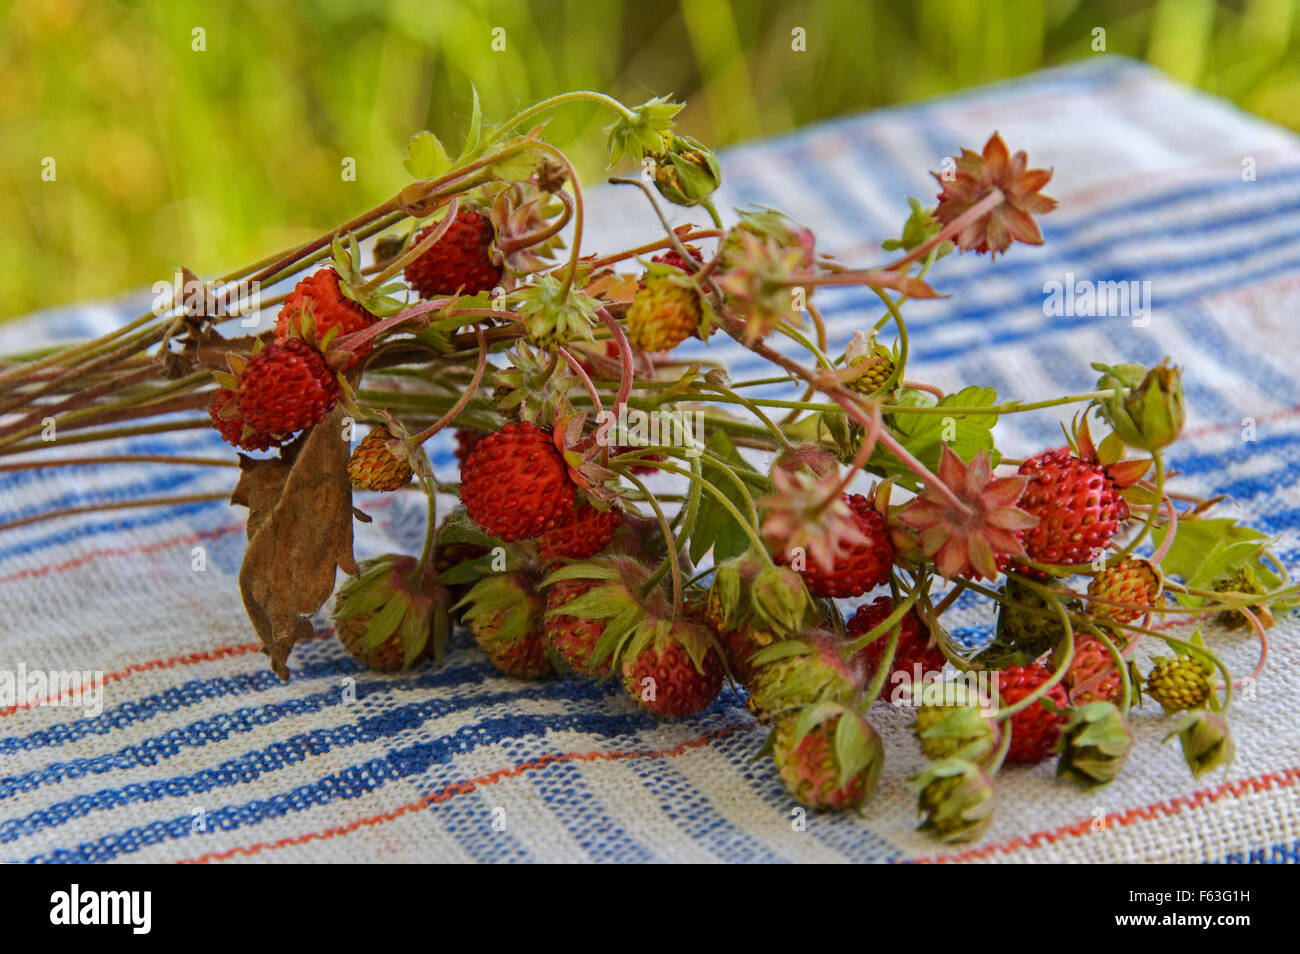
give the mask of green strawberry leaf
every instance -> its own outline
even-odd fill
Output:
[[[532,152],[524,149],[511,155],[505,157],[492,164],[489,168],[490,173],[500,179],[510,181],[523,181],[529,179],[535,171],[536,161]]]
[[[890,415],[890,425],[896,438],[911,454],[932,471],[938,470],[944,443],[967,464],[981,451],[991,451],[994,466],[1000,459],[991,432],[998,419],[996,414],[956,414],[949,416],[938,413],[911,414],[899,411]],[[925,407],[986,407],[997,403],[997,393],[994,389],[971,386],[935,402],[930,394],[912,389],[902,389],[896,403],[906,406]],[[867,464],[874,472],[887,476],[896,476],[900,484],[915,491],[919,486],[917,479],[891,452],[878,445]],[[945,442],[944,436],[952,438]]]
[[[439,545],[462,544],[491,548],[504,545],[498,538],[489,535],[479,528],[467,515],[463,509],[457,509],[450,514],[439,529],[437,541]]]
[[[413,134],[408,142],[405,158],[403,164],[409,174],[416,179],[431,179],[439,177],[451,168],[451,161],[445,149],[436,135],[426,130]]]
[[[750,546],[750,538],[734,517],[705,491],[690,540],[689,551],[692,560],[698,564],[712,547],[714,564],[720,563],[744,553]],[[712,484],[743,514],[747,513],[749,504],[744,500],[734,482],[706,457],[701,460],[701,475]],[[707,449],[730,464],[733,472],[757,476],[757,472],[743,459],[727,434],[719,429],[709,439],[706,445]],[[758,497],[751,485],[751,494]]]
[[[1266,549],[1272,539],[1260,532],[1228,518],[1182,520],[1178,523],[1174,540],[1161,563],[1161,569],[1167,575],[1181,578],[1188,588],[1210,589],[1217,580],[1247,568],[1251,569],[1262,584],[1271,590],[1281,585],[1281,580]],[[1193,607],[1202,605],[1205,599],[1184,594],[1175,594],[1184,606]],[[1153,542],[1158,547],[1162,545],[1168,527],[1153,528]]]

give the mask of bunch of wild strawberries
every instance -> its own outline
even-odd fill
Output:
[[[1055,757],[1060,774],[1087,788],[1113,780],[1132,749],[1129,710],[1146,696],[1181,719],[1173,729],[1195,774],[1232,761],[1226,710],[1235,680],[1199,635],[1180,640],[1151,621],[1210,618],[1264,632],[1292,594],[1260,535],[1234,526],[1238,547],[1209,567],[1190,557],[1231,523],[1207,516],[1212,502],[1166,493],[1162,450],[1178,436],[1185,416],[1178,368],[1103,365],[1096,391],[1035,405],[1083,403],[1066,444],[1013,463],[1000,460],[987,421],[1023,409],[974,387],[951,396],[907,377],[903,299],[934,295],[926,279],[938,259],[954,249],[997,255],[1014,243],[1041,244],[1036,217],[1056,206],[1041,190],[1051,176],[994,136],[942,176],[933,208],[914,201],[891,264],[855,270],[822,253],[810,231],[774,209],[743,211],[724,229],[709,199],[721,178],[711,151],[673,129],[678,104],[657,100],[619,113],[609,130],[612,162],[650,160],[651,184],[669,202],[709,213],[714,226],[683,226],[627,251],[586,256],[560,239],[583,202],[564,154],[532,133],[502,140],[522,118],[472,139],[455,163],[427,132],[413,139],[408,164],[417,180],[387,207],[368,270],[352,234],[335,236],[329,262],[304,276],[283,301],[274,330],[218,372],[209,405],[212,422],[230,444],[257,453],[300,439],[339,404],[372,427],[352,453],[348,473],[356,490],[428,493],[431,531],[424,554],[371,559],[335,595],[336,635],[360,662],[394,672],[440,657],[454,621],[466,625],[494,667],[513,678],[579,677],[620,683],[632,704],[659,718],[683,718],[710,708],[729,681],[742,688],[752,714],[772,727],[767,744],[780,777],[798,801],[815,809],[859,808],[871,795],[883,770],[883,744],[869,720],[874,703],[909,703],[928,766],[915,780],[923,828],[948,841],[978,838],[994,817],[994,775],[1008,763],[1031,765]],[[801,401],[772,401],[707,358],[674,356],[679,345],[722,333],[771,362],[773,374],[805,389]],[[822,286],[855,284],[876,290],[888,311],[848,342],[828,340],[813,294]],[[996,637],[973,655],[948,637],[941,616],[960,598],[997,602]],[[445,427],[457,429],[459,482],[434,474],[420,446]],[[1143,673],[1134,650],[1146,638],[1171,647]],[[437,521],[437,492],[458,493],[459,506]],[[804,364],[770,345],[779,336],[803,348]],[[653,433],[622,423],[639,413],[664,425]],[[892,321],[900,342],[890,347],[877,337]],[[682,425],[688,413],[701,415],[702,434]]]

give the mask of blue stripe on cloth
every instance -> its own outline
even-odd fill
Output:
[[[215,500],[152,509],[135,515],[101,520],[54,531],[36,539],[32,539],[0,549],[0,560],[36,553],[61,545],[101,535],[125,534],[130,531],[156,526],[203,513],[215,513],[228,510],[229,505],[223,501]],[[194,529],[197,533],[201,528],[195,525]]]
[[[720,860],[732,863],[777,863],[784,860],[761,843],[749,837],[725,817],[714,805],[708,793],[702,791],[666,760],[656,760],[637,764],[636,774],[648,798],[646,810],[661,813],[692,841]]]
[[[792,826],[793,819],[792,811],[798,806],[776,773],[770,769],[766,761],[755,764],[753,758],[756,748],[752,734],[737,734],[716,741],[714,746],[732,765],[742,769],[741,774],[746,784],[785,822],[781,837],[798,838],[812,838],[851,862],[866,863],[892,860],[901,854],[900,850],[886,839],[859,824],[855,816],[827,814],[804,810],[805,831],[796,831]]]
[[[54,762],[41,768],[0,779],[0,800],[65,780],[160,763],[178,755],[308,713],[322,713],[344,704],[338,685],[318,692],[263,705],[243,707],[211,715],[101,755]],[[84,736],[108,734],[182,708],[222,698],[227,688],[235,695],[273,690],[283,684],[270,672],[213,680],[196,692],[194,682],[135,704],[124,704],[106,726],[98,725]],[[358,680],[355,685],[357,702],[391,697],[392,693],[437,688],[480,686],[493,672],[490,665],[479,659],[467,665],[451,666],[413,678]],[[311,667],[311,678],[329,678],[360,672],[349,656],[328,667]],[[473,705],[512,700],[519,695],[508,692],[467,697],[464,705],[446,708],[452,712]],[[18,752],[49,745],[18,744]],[[124,723],[122,709],[129,709],[134,718]],[[60,745],[73,740],[54,732]],[[275,682],[264,679],[271,674]]]
[[[484,718],[434,740],[392,748],[387,753],[284,792],[206,812],[209,830],[232,831],[306,809],[364,795],[392,781],[422,776],[435,766],[449,764],[456,756],[507,738],[515,742],[545,737],[549,732],[571,730],[606,740],[633,736],[652,722],[643,712],[619,715],[585,712],[581,714],[515,715]],[[381,737],[362,731],[360,725],[316,730],[281,741],[257,753],[190,776],[151,780],[61,803],[3,824],[4,842],[60,825],[73,817],[141,801],[145,802],[202,794],[243,783],[341,745],[346,746]],[[106,861],[149,845],[193,836],[190,812],[143,826],[136,826],[72,847],[60,848],[26,859],[32,862],[79,862]]]
[[[492,829],[494,805],[484,791],[476,789],[459,795],[441,804],[431,805],[424,810],[437,816],[437,821],[448,834],[452,836],[469,856],[479,863],[526,863],[534,860],[510,830],[508,816],[506,829],[501,831]]]
[[[655,854],[613,816],[585,782],[581,769],[571,763],[553,763],[532,774],[532,784],[567,832],[572,836],[594,860],[615,863],[647,863],[655,860]]]
[[[1275,843],[1268,847],[1255,848],[1247,852],[1231,852],[1210,863],[1225,864],[1300,864],[1300,839],[1289,843]]]

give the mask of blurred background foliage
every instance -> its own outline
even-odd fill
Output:
[[[499,119],[539,98],[574,87],[603,90],[634,104],[670,91],[690,104],[679,120],[687,132],[715,146],[768,135],[824,118],[919,99],[1093,55],[1093,29],[1106,29],[1106,51],[1146,59],[1174,77],[1224,96],[1268,119],[1300,129],[1300,0],[1047,0],[369,0],[21,0],[0,4],[0,318],[64,302],[113,295],[169,276],[179,263],[210,277],[309,237],[386,198],[405,181],[400,162],[408,135],[422,127],[434,130],[455,153],[468,111],[470,81],[478,86],[488,119]],[[573,156],[588,180],[603,171],[605,112],[580,104],[557,113],[548,133],[558,142],[577,141]],[[794,28],[806,31],[806,53],[791,50]],[[356,182],[342,179],[344,156],[356,160]],[[44,158],[55,159],[55,182],[41,181]],[[505,51],[492,51],[495,28],[504,28]],[[203,30],[203,51],[194,50],[196,27]]]

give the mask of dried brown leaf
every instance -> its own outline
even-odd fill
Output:
[[[305,437],[282,451],[281,459],[259,461],[241,456],[241,476],[231,497],[232,503],[249,507],[248,545],[239,576],[240,589],[248,614],[278,677],[288,680],[287,659],[296,641],[313,633],[308,616],[318,610],[334,591],[337,567],[354,576],[359,575],[352,551],[352,515],[351,484],[347,474],[349,446],[343,438],[342,409],[338,407]]]

